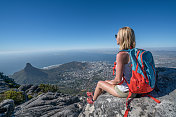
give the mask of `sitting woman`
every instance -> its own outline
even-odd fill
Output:
[[[128,53],[129,52],[122,52],[124,51],[120,52],[116,55],[116,75],[114,80],[99,81],[97,84],[94,94],[90,92],[87,92],[87,95],[90,97],[86,99],[89,104],[93,104],[96,100],[99,95],[101,95],[102,92],[105,91],[112,95],[117,97],[122,98],[128,97],[129,91],[129,89],[126,82],[120,83],[124,80],[123,79],[124,76],[128,83],[129,82],[132,75],[131,62],[130,57]],[[135,48],[136,43],[135,42],[135,35],[133,29],[132,29],[129,27],[122,27],[124,28],[120,28],[118,34],[116,35],[117,45],[120,45],[119,50],[130,49]],[[131,97],[135,97],[137,95],[133,93]]]

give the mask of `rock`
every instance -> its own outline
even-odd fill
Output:
[[[161,101],[159,104],[152,100],[152,99],[148,97],[144,97],[134,98],[131,102],[130,104],[131,110],[128,115],[128,117],[176,117],[176,84],[175,86],[176,80],[176,69],[172,68],[157,68],[158,75],[157,82],[157,86],[159,90],[154,90],[149,94]],[[94,105],[86,104],[79,116],[80,117],[123,117],[126,109],[126,98],[121,98],[115,97],[107,93],[100,95],[95,102]]]
[[[176,115],[176,108],[175,103],[176,102],[167,100],[167,97],[163,98],[157,98],[162,102],[159,104],[155,102],[151,99],[147,97],[144,97],[140,98],[136,98],[131,101],[130,106],[132,109],[129,113],[128,117],[158,117],[156,116],[164,117],[175,117]],[[123,117],[126,109],[126,98],[118,98],[106,93],[107,94],[100,95],[94,105],[87,104],[83,110],[83,112],[78,116],[81,117]]]
[[[60,93],[56,93],[48,92],[49,93],[45,93],[38,95],[40,96],[35,97],[28,101],[16,107],[14,112],[14,116],[27,116],[34,117],[38,116],[43,117],[66,117],[68,116],[73,117],[77,117],[80,113],[81,112],[85,102],[84,101],[79,99],[79,97],[75,96],[71,96]]]
[[[31,84],[26,84],[28,85],[25,84],[23,86],[22,84],[19,88],[18,87],[19,91],[25,91],[31,87],[33,85]]]
[[[5,99],[7,100],[3,100],[0,104],[0,117],[10,117],[13,113],[15,107],[14,100],[10,99]]]
[[[34,93],[38,93],[40,91],[38,87],[38,85],[33,85],[28,89],[27,88],[26,92],[29,96],[30,93],[30,95]]]

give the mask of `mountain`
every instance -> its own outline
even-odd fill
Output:
[[[16,82],[20,84],[32,84],[49,83],[55,83],[59,81],[65,77],[62,76],[68,76],[65,74],[66,75],[62,75],[66,72],[70,72],[75,71],[84,70],[87,65],[88,64],[74,61],[72,62],[63,64],[55,68],[49,69],[40,69],[33,66],[29,63],[26,63],[26,64],[25,68],[18,72],[16,72],[12,75],[10,77],[14,79],[15,79]]]
[[[16,82],[20,84],[24,84],[28,83],[33,84],[38,83],[42,83],[46,82],[48,78],[48,74],[46,73],[41,69],[36,68],[34,67],[29,63],[27,63],[24,69],[20,71],[15,73],[11,76],[8,77],[10,77],[14,79],[15,79]]]

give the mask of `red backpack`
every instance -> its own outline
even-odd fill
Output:
[[[156,73],[154,61],[152,54],[150,51],[142,50],[144,49],[132,48],[134,49],[122,50],[118,52],[124,51],[128,52],[129,55],[132,62],[131,66],[132,68],[132,76],[130,79],[130,83],[128,83],[123,74],[123,81],[118,84],[119,85],[120,85],[125,81],[127,84],[129,88],[129,94],[126,100],[126,109],[124,117],[127,117],[128,113],[130,110],[129,103],[130,103],[132,99],[128,101],[128,98],[131,97],[132,93],[138,94],[142,94],[142,96],[148,96],[158,103],[160,103],[160,101],[148,94],[146,94],[150,92],[155,88],[156,80]],[[114,62],[113,72],[113,76],[116,66],[116,62]]]

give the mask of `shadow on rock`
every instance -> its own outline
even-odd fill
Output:
[[[157,79],[157,80],[155,88],[150,94],[154,97],[160,97],[168,95],[176,89],[176,84],[175,86],[176,80],[176,68],[170,68],[162,67],[158,67],[157,69],[156,67]]]

